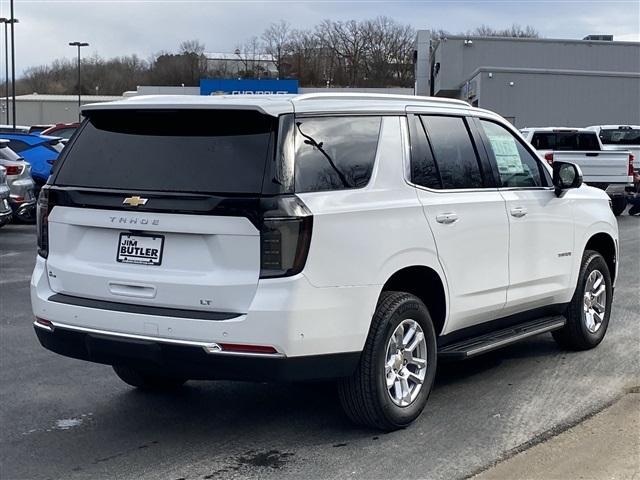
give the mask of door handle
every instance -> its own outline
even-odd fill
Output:
[[[527,213],[527,209],[524,207],[514,207],[512,208],[511,208],[510,212],[513,217],[519,218],[524,217]]]
[[[156,287],[152,285],[133,283],[127,283],[111,281],[107,283],[111,294],[115,295],[131,297],[148,298],[155,298],[156,294]]]
[[[453,213],[443,213],[445,214],[440,214],[436,216],[436,220],[438,223],[447,224],[451,224],[457,221],[459,219],[458,218],[457,214]]]

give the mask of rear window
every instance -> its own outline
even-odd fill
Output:
[[[30,148],[29,144],[25,142],[18,140],[13,139],[9,140],[9,146],[13,151],[17,153],[21,152]]]
[[[563,151],[584,150],[600,150],[600,146],[595,132],[538,132],[533,135],[531,143],[538,150],[559,150]]]
[[[603,144],[624,145],[640,145],[640,129],[622,128],[618,129],[602,129],[600,132],[600,138]]]
[[[116,110],[92,112],[64,159],[55,180],[58,185],[113,189],[207,193],[226,193],[253,194],[261,192],[266,160],[270,156],[272,136],[276,128],[276,119],[253,111],[180,110],[166,111],[148,110],[136,111]]]
[[[64,128],[56,130],[51,134],[68,140],[75,131],[76,129],[75,127],[73,128]]]
[[[367,116],[353,117],[336,117],[296,118],[295,192],[311,192],[357,188],[366,186],[371,176],[377,149],[381,120],[380,116]]]

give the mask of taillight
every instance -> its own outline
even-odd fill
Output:
[[[628,163],[628,176],[634,176],[634,163],[635,157],[633,154],[629,154]]]
[[[553,161],[554,161],[553,157],[553,153],[551,152],[544,154],[544,159],[546,160],[549,165],[553,165]]]
[[[263,212],[260,233],[261,263],[260,278],[269,278],[291,276],[300,273],[305,265],[309,249],[311,238],[313,218],[310,212],[301,200],[295,196],[283,196],[263,200]]]
[[[24,167],[19,165],[11,165],[9,166],[5,166],[7,175],[20,175],[23,171]]]
[[[44,258],[48,257],[49,246],[48,231],[48,217],[53,207],[53,203],[47,185],[41,189],[38,199],[36,216],[37,230],[37,239],[38,255]]]

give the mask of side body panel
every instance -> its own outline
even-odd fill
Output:
[[[507,307],[505,311],[506,315],[527,309],[563,302],[572,295],[571,282],[575,253],[573,200],[567,196],[557,197],[552,189],[501,189],[501,194],[506,202],[510,228],[509,251],[509,269],[510,283],[507,295]]]

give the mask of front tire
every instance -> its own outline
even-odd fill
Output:
[[[577,285],[574,295],[566,310],[567,324],[563,328],[552,333],[555,340],[562,348],[573,350],[586,350],[596,347],[604,337],[608,326],[611,309],[613,293],[611,277],[607,263],[599,252],[586,250],[583,257]]]
[[[169,390],[176,389],[183,385],[187,380],[183,378],[167,376],[160,373],[144,371],[136,368],[124,365],[114,365],[112,368],[120,379],[129,385],[144,390]]]
[[[339,394],[341,403],[348,417],[357,424],[389,431],[406,427],[420,415],[426,403],[434,382],[437,358],[436,336],[429,312],[421,300],[405,292],[383,292],[379,300],[357,370],[353,375],[339,381]]]

